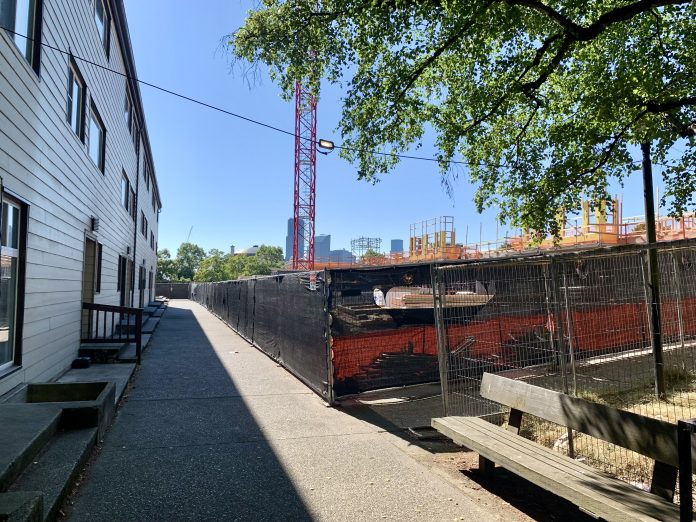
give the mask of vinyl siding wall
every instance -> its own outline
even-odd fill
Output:
[[[41,52],[40,77],[35,73],[5,31],[0,30],[0,172],[6,189],[29,203],[28,222],[24,323],[21,370],[0,378],[0,394],[23,382],[51,380],[68,368],[79,347],[84,246],[92,215],[100,219],[99,230],[91,235],[103,245],[101,283],[101,292],[95,295],[96,303],[119,304],[117,273],[119,255],[133,254],[133,231],[137,227],[136,273],[144,258],[148,271],[156,266],[156,254],[140,231],[140,209],[144,210],[150,229],[157,235],[157,220],[151,204],[153,185],[147,190],[140,171],[140,192],[137,224],[133,222],[129,213],[121,204],[121,178],[124,171],[134,187],[136,182],[136,149],[123,114],[126,78],[75,59],[86,85],[85,112],[89,114],[89,102],[93,99],[106,128],[105,167],[103,174],[90,158],[86,146],[71,129],[66,117],[69,56],[44,47]],[[43,0],[42,42],[118,71],[126,72],[117,35],[110,16],[110,50],[108,59],[97,31],[91,0]],[[135,293],[137,306],[138,290],[136,281]]]

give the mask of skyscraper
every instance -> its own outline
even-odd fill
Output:
[[[288,218],[287,229],[285,254],[284,258],[286,262],[292,258],[293,247],[294,227],[294,218]],[[298,252],[303,252],[305,243],[302,234],[303,227],[300,225],[300,235],[299,239]],[[304,220],[300,220],[302,225],[303,221]]]
[[[403,240],[401,239],[392,239],[391,241],[391,245],[390,252],[393,253],[399,253],[403,252]]]
[[[324,234],[320,234],[315,236],[315,260],[318,261],[325,262],[329,260],[331,251],[330,245],[331,239],[331,235]]]

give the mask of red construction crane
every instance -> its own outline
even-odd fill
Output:
[[[316,130],[316,97],[297,81],[296,86],[295,156],[294,187],[294,212],[293,235],[292,268],[298,270],[314,270],[315,208],[316,160],[317,149]]]

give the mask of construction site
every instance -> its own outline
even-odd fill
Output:
[[[333,150],[333,144],[316,138],[316,99],[297,83],[293,251],[287,270],[272,276],[215,283],[192,283],[190,297],[222,319],[228,326],[301,380],[329,405],[349,408],[356,404],[371,409],[373,422],[386,429],[408,429],[416,434],[429,432],[431,419],[444,416],[481,417],[499,425],[508,421],[509,409],[479,395],[484,374],[492,374],[670,422],[696,417],[696,215],[654,217],[655,240],[648,240],[653,224],[642,217],[624,217],[622,200],[583,202],[578,215],[557,214],[558,235],[548,238],[528,230],[491,241],[469,241],[468,225],[458,235],[452,215],[411,224],[407,252],[381,252],[381,238],[361,236],[351,240],[351,262],[315,258],[316,151]],[[549,422],[527,420],[519,433],[542,445],[553,448],[640,487],[651,488],[654,477],[646,458],[597,438]]]

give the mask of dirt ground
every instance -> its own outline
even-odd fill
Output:
[[[485,477],[478,472],[478,455],[455,445],[450,441],[436,439],[416,442],[418,446],[427,451],[411,455],[433,471],[447,478],[478,505],[495,513],[501,518],[509,522],[534,521],[587,522],[597,520],[582,512],[573,504],[501,468],[497,468],[492,478]]]

